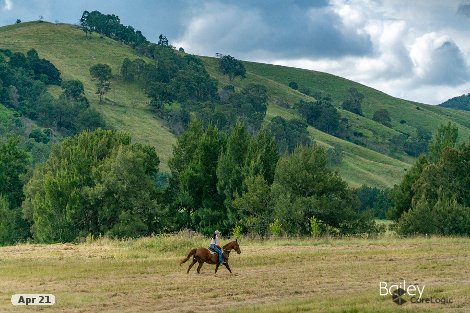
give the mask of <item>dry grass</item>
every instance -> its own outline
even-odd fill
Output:
[[[212,266],[204,265],[201,276],[193,271],[187,276],[186,265],[179,267],[178,262],[191,247],[207,245],[207,239],[198,236],[191,238],[179,235],[120,241],[101,239],[80,244],[33,245],[29,244],[0,248],[0,312],[27,312],[32,308],[13,307],[10,303],[11,295],[17,293],[52,293],[56,295],[56,305],[42,309],[48,312],[212,312],[226,311],[235,312],[406,312],[422,311],[468,312],[470,308],[470,239],[456,238],[423,238],[399,239],[392,236],[376,239],[284,239],[261,241],[245,239],[241,241],[242,254],[231,256],[230,264],[235,274],[231,275],[223,268],[215,278]],[[378,287],[380,281],[398,282],[403,279],[426,286],[425,296],[451,296],[455,302],[450,305],[414,305],[408,303],[400,307],[391,302],[389,297],[380,297]]]

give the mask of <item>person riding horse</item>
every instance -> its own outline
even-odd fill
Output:
[[[195,264],[195,263],[199,263],[197,270],[198,275],[204,263],[212,264],[216,264],[215,271],[216,274],[218,269],[221,263],[226,267],[229,272],[232,273],[229,264],[229,258],[231,251],[235,250],[238,254],[242,253],[237,239],[226,244],[222,248],[218,247],[219,242],[220,232],[216,231],[212,237],[211,244],[210,248],[220,251],[219,255],[214,254],[207,248],[195,248],[191,249],[185,258],[180,261],[180,266],[187,261],[192,257],[192,261],[187,270],[187,274]]]
[[[219,241],[220,233],[217,229],[213,234],[210,244],[209,248],[216,252],[218,255],[219,260],[219,264],[221,264],[223,261],[223,254],[222,250],[219,245]]]

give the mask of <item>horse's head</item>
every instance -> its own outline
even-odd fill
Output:
[[[227,244],[222,248],[225,250],[229,250],[227,251],[235,250],[239,255],[241,252],[240,247],[238,241],[238,239],[235,239],[237,240],[231,242]]]
[[[242,253],[241,252],[238,241],[238,239],[236,239],[234,243],[234,247],[233,248],[237,253],[238,254]]]

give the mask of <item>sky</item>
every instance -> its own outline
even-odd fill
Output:
[[[13,24],[18,18],[23,21],[36,20],[41,16],[50,22],[77,23],[83,11],[98,10],[103,13],[118,15],[124,25],[131,25],[142,32],[151,42],[157,42],[159,34],[165,34],[173,46],[184,48],[186,52],[201,55],[214,56],[218,53],[231,55],[239,59],[290,66],[327,72],[353,80],[400,98],[432,104],[437,104],[455,96],[470,93],[470,0],[253,0],[176,0],[168,1],[146,0],[0,0],[0,25]]]

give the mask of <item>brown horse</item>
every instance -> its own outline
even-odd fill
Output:
[[[218,262],[218,257],[217,253],[211,253],[209,249],[205,248],[193,248],[189,253],[186,258],[180,261],[180,267],[184,263],[189,260],[192,255],[193,257],[192,263],[189,266],[187,272],[188,273],[196,262],[200,262],[197,268],[198,275],[202,266],[205,262],[209,264],[216,264],[215,273],[217,273],[218,268],[220,264]],[[234,250],[240,255],[241,251],[237,240],[234,241],[230,242],[222,247],[223,253],[223,260],[224,260],[222,264],[227,268],[230,273],[232,273],[228,263],[229,256],[231,251]]]

